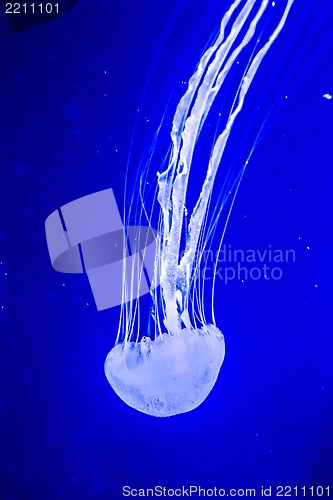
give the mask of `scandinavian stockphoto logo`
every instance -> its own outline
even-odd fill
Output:
[[[154,273],[154,263],[156,251],[156,231],[149,226],[128,226],[125,231],[112,188],[82,197],[62,206],[49,215],[45,223],[46,238],[50,257],[53,268],[57,271],[64,273],[86,273],[90,284],[98,311],[109,308],[125,303],[132,298],[141,297],[149,292]],[[126,289],[128,294],[123,294]]]
[[[157,231],[148,226],[131,226],[124,229],[123,224],[113,191],[111,188],[82,197],[64,205],[50,214],[45,223],[47,244],[52,265],[55,270],[64,273],[86,273],[92,290],[97,309],[102,310],[120,305],[149,293],[152,282],[156,288],[159,284],[157,277],[154,282],[154,271]],[[234,249],[230,244],[222,246],[216,254],[211,250],[205,250],[201,256],[200,274],[203,281],[215,279],[228,283],[237,280],[244,282],[248,280],[281,280],[285,263],[296,262],[295,250],[273,249],[271,245],[264,249]]]

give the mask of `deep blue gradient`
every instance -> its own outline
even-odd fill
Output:
[[[105,358],[115,340],[120,309],[97,312],[87,279],[81,275],[64,275],[54,272],[49,261],[44,232],[44,220],[53,210],[74,199],[111,186],[121,206],[130,144],[135,131],[129,166],[129,188],[134,185],[134,176],[165,110],[166,114],[155,170],[167,147],[172,114],[203,49],[228,6],[229,1],[123,0],[84,0],[60,19],[0,39],[0,78],[1,224],[0,228],[1,406],[0,420],[1,464],[0,498],[8,500],[121,499],[124,484],[133,487],[199,485],[203,487],[238,488],[284,485],[331,485],[333,494],[333,332],[332,303],[333,209],[333,102],[322,95],[333,94],[332,37],[333,9],[330,1],[296,0],[286,26],[263,63],[228,150],[229,161],[240,161],[273,102],[273,109],[240,188],[224,242],[236,249],[294,249],[297,261],[283,264],[282,280],[217,281],[217,321],[226,338],[226,358],[215,387],[208,399],[195,411],[167,419],[152,418],[127,407],[110,388],[102,370]],[[199,161],[192,172],[201,180]]]

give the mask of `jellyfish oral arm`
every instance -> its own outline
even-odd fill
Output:
[[[180,314],[184,313],[184,305],[189,292],[190,282],[188,278],[191,274],[204,219],[217,171],[228,139],[234,123],[243,106],[246,95],[264,57],[281,31],[284,25],[294,0],[289,0],[278,24],[266,43],[255,55],[243,74],[233,108],[230,113],[224,130],[215,141],[201,193],[191,215],[184,254],[180,260],[180,247],[187,187],[195,144],[211,107],[237,57],[254,36],[258,24],[268,5],[268,0],[263,0],[240,43],[232,50],[238,36],[255,5],[255,0],[248,0],[233,23],[229,34],[225,39],[225,29],[240,1],[237,0],[223,17],[216,42],[203,54],[196,71],[189,81],[188,89],[178,105],[173,122],[171,137],[173,148],[168,168],[159,175],[159,187],[158,200],[161,206],[164,224],[164,232],[162,240],[160,273],[163,296],[165,303],[166,324],[175,329],[179,324]]]

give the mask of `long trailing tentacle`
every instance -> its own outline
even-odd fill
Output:
[[[188,324],[189,318],[186,308],[190,291],[192,272],[207,210],[218,168],[234,123],[243,106],[246,96],[263,59],[283,28],[294,0],[288,0],[282,16],[268,40],[260,49],[256,46],[256,51],[241,80],[235,102],[230,112],[224,129],[215,141],[209,162],[204,183],[200,195],[191,215],[187,233],[187,239],[185,251],[181,257],[180,252],[186,195],[194,150],[200,132],[217,95],[220,91],[238,56],[255,35],[257,27],[268,6],[268,0],[261,0],[260,5],[254,0],[248,0],[241,6],[242,1],[236,0],[222,19],[219,33],[215,42],[203,55],[193,76],[190,78],[187,91],[179,103],[174,118],[171,136],[172,142],[172,151],[168,167],[159,176],[159,187],[158,200],[160,204],[163,218],[163,231],[160,249],[160,280],[165,308],[165,317],[164,322],[169,331],[175,330],[181,326],[181,316]],[[225,34],[233,16],[239,5],[241,10],[233,21],[229,32]],[[246,29],[246,23],[254,10],[253,18]]]

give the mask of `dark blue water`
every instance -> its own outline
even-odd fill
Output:
[[[333,495],[333,353],[332,286],[333,225],[332,218],[333,100],[322,96],[333,93],[332,34],[333,10],[329,0],[313,2],[296,0],[287,23],[260,70],[229,150],[229,161],[240,161],[273,102],[273,108],[241,186],[224,242],[235,249],[293,249],[296,259],[281,264],[283,275],[280,280],[217,280],[217,321],[226,338],[226,358],[215,387],[208,399],[195,411],[167,419],[152,418],[127,407],[110,388],[103,373],[103,362],[115,339],[120,309],[97,312],[87,279],[80,275],[62,275],[52,270],[45,241],[44,220],[53,210],[76,198],[111,186],[121,204],[130,143],[137,123],[129,166],[130,185],[167,105],[165,131],[169,129],[175,107],[186,87],[180,82],[187,80],[229,3],[224,1],[104,1],[82,0],[69,13],[51,22],[1,37],[0,68],[1,231],[0,235],[1,399],[1,500],[122,499],[122,487],[145,488],[159,485],[171,488],[194,485],[209,488],[255,488],[258,497],[262,487],[298,486],[298,497],[304,497],[302,487],[330,486]]]

